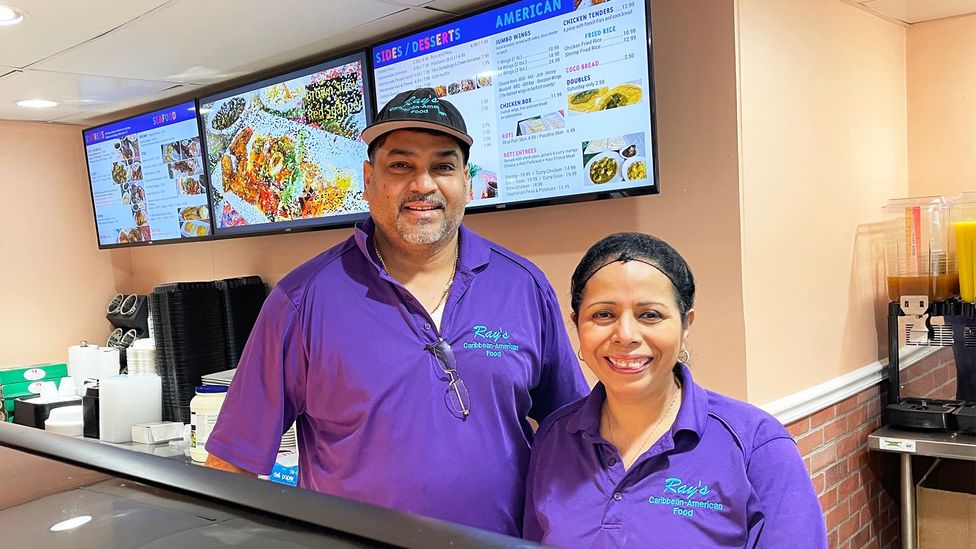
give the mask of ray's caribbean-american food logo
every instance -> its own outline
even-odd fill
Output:
[[[496,358],[502,357],[504,352],[510,351],[515,352],[520,350],[519,345],[511,342],[512,335],[506,330],[501,327],[491,328],[485,325],[476,325],[472,327],[471,341],[462,343],[464,349],[484,350],[486,356]]]
[[[719,501],[713,501],[720,497],[714,490],[700,480],[696,482],[690,481],[686,483],[679,477],[670,477],[665,480],[661,496],[650,496],[647,502],[653,505],[660,505],[671,506],[673,515],[684,517],[694,517],[697,511],[715,511],[720,512],[727,507]]]

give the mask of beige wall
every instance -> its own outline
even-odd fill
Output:
[[[840,1],[808,0],[739,0],[743,292],[745,305],[749,401],[763,404],[877,361],[875,262],[861,255],[866,224],[877,221],[884,200],[907,193],[905,29]]]
[[[67,360],[67,346],[82,340],[105,341],[110,325],[104,318],[104,308],[116,289],[127,285],[129,263],[127,252],[98,252],[97,247],[80,128],[24,123],[0,122],[0,187],[3,191],[4,215],[0,216],[0,352],[0,366]]]
[[[915,196],[936,195],[954,195],[960,192],[976,190],[976,14],[926,22],[911,26],[907,32],[909,182],[910,194]]]

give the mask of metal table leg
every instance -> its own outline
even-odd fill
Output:
[[[917,545],[916,540],[916,512],[915,489],[912,472],[911,454],[907,453],[900,453],[900,460],[901,507],[901,531],[902,545],[903,549],[916,549]]]

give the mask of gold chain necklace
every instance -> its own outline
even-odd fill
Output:
[[[678,395],[681,391],[681,384],[675,379],[677,388],[672,396],[666,409],[654,424],[639,447],[637,449],[636,456],[640,456],[651,437],[662,422],[670,413],[676,401]],[[609,437],[612,444],[616,447],[615,439],[612,428],[612,423],[609,415],[606,411],[607,404],[605,399],[604,406],[604,411],[603,415],[606,417]],[[621,458],[624,457],[622,453]]]
[[[452,287],[455,277],[459,260],[459,238],[457,239],[455,250],[455,260],[450,278],[443,291],[436,305],[428,313],[432,315],[436,312],[445,301],[451,287]],[[381,254],[374,238],[374,250],[383,269],[389,274],[389,271]]]

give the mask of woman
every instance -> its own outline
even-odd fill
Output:
[[[539,428],[531,457],[526,497],[524,537],[549,544],[570,547],[698,547],[826,548],[826,534],[818,499],[794,442],[779,421],[754,406],[705,390],[692,380],[685,343],[694,320],[695,283],[685,260],[665,242],[645,234],[623,233],[609,236],[591,247],[577,267],[572,278],[572,319],[578,330],[581,357],[601,381],[589,396],[552,414]]]

